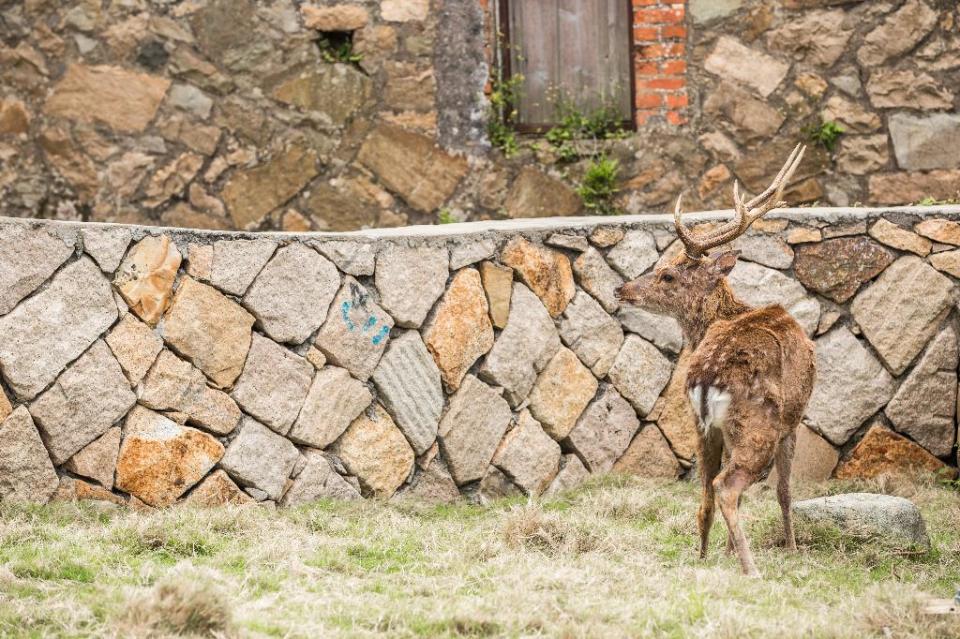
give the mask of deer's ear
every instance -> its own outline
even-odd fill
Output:
[[[711,267],[712,271],[719,276],[726,276],[732,271],[741,252],[737,250],[730,250],[722,253],[715,258]]]

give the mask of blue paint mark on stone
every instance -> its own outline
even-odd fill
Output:
[[[376,325],[377,321],[375,317],[372,315],[368,317],[368,318],[362,329],[365,332]]]
[[[344,301],[341,306],[341,311],[344,322],[348,328],[349,331],[354,331],[355,326],[349,316],[349,312],[352,304],[348,301]]]
[[[384,325],[376,335],[372,339],[372,343],[375,345],[379,345],[389,334],[390,330],[388,326]]]

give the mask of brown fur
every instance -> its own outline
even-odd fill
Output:
[[[712,387],[727,392],[731,398],[722,428],[711,428],[705,433],[698,427],[698,455],[702,485],[702,501],[698,517],[701,557],[705,557],[717,499],[730,533],[728,545],[736,551],[745,574],[758,575],[745,535],[739,525],[738,505],[743,491],[762,477],[772,463],[777,463],[779,482],[777,491],[784,522],[785,548],[796,549],[790,510],[790,471],[797,428],[813,387],[815,375],[814,348],[801,327],[780,305],[754,309],[737,299],[724,278],[736,264],[737,252],[725,252],[716,257],[693,258],[683,254],[674,261],[624,285],[616,292],[622,301],[677,318],[682,325],[687,345],[692,351],[686,384],[689,389]],[[705,406],[693,407],[697,414],[705,413]]]

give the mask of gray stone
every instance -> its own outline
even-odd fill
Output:
[[[81,232],[85,252],[92,257],[104,272],[113,273],[119,265],[132,238],[131,229],[123,227],[107,227],[105,228],[83,228]]]
[[[761,307],[773,304],[780,304],[792,315],[810,336],[817,328],[821,311],[819,303],[813,298],[809,296],[803,286],[795,280],[775,270],[750,262],[738,262],[728,277],[728,281],[737,296],[749,305]]]
[[[392,340],[372,377],[383,403],[418,455],[425,452],[436,439],[439,421],[444,402],[440,372],[417,331],[409,331]]]
[[[860,540],[874,540],[884,546],[902,549],[930,549],[930,542],[922,516],[918,508],[910,501],[901,497],[869,493],[849,493],[805,500],[793,503],[793,510],[799,527],[814,525],[828,525],[837,529],[844,535]]]
[[[604,377],[612,364],[622,344],[624,337],[623,332],[618,322],[606,313],[597,301],[582,291],[578,291],[574,298],[565,310],[560,323],[559,333],[562,340],[597,377]]]
[[[449,266],[450,270],[457,270],[461,268],[490,258],[496,253],[497,243],[493,238],[479,239],[471,237],[456,245],[451,249]]]
[[[672,365],[652,344],[634,335],[628,335],[607,376],[623,397],[627,399],[642,417],[648,414],[662,391],[670,380]]]
[[[232,396],[245,411],[280,434],[286,434],[297,418],[311,385],[314,368],[308,361],[270,340],[254,333],[244,368],[233,389]]]
[[[54,464],[61,464],[105,432],[116,422],[121,419],[137,401],[121,368],[108,347],[102,340],[98,340],[89,350],[60,376],[52,387],[37,398],[30,407]]]
[[[727,36],[721,36],[713,50],[704,61],[704,67],[707,71],[727,80],[732,80],[752,88],[763,97],[769,96],[780,84],[789,70],[790,65],[760,51],[745,46],[734,38]]]
[[[271,240],[222,240],[214,243],[210,279],[210,283],[226,293],[238,296],[242,296],[266,264],[276,249],[277,243]]]
[[[903,169],[913,170],[946,169],[960,167],[960,155],[956,151],[960,143],[960,115],[956,114],[941,113],[919,116],[906,113],[896,113],[889,117],[889,128],[898,165]]]
[[[790,267],[793,261],[794,255],[793,249],[777,235],[752,233],[738,237],[731,245],[731,249],[740,250],[742,259],[776,269],[786,269]]]
[[[529,395],[528,402],[530,411],[550,436],[559,441],[565,438],[596,393],[598,382],[591,372],[584,366],[573,352],[562,346],[541,373]]]
[[[449,273],[449,258],[446,248],[409,248],[391,244],[381,250],[377,257],[375,281],[382,305],[393,317],[400,327],[419,328],[436,301],[444,291]]]
[[[886,134],[866,136],[851,136],[843,138],[837,160],[837,166],[842,172],[854,175],[867,175],[878,171],[886,167],[889,158],[888,147],[888,140]]]
[[[722,18],[735,12],[743,5],[743,0],[690,0],[688,9],[695,23],[702,24],[717,18]]]
[[[560,445],[550,437],[528,411],[524,410],[518,417],[516,425],[506,434],[495,452],[492,463],[506,474],[526,494],[536,496],[543,492],[558,472],[561,453]]]
[[[138,390],[140,403],[155,410],[176,412],[184,415],[186,421],[220,435],[231,433],[241,421],[241,410],[228,394],[209,386],[202,372],[168,350],[163,350]]]
[[[852,316],[889,369],[897,375],[903,372],[937,330],[956,297],[952,281],[918,257],[906,255],[894,262],[865,290],[858,294],[851,305]]]
[[[63,468],[75,474],[92,479],[108,490],[112,489],[114,481],[114,475],[121,438],[121,426],[113,426],[105,433],[84,447],[63,464]]]
[[[523,495],[520,489],[511,481],[509,477],[496,467],[491,465],[482,478],[478,486],[477,495],[478,500],[482,505],[486,505],[496,500],[520,496]]]
[[[511,419],[510,407],[497,390],[492,389],[472,375],[467,375],[456,394],[450,399],[449,406],[440,424],[439,431],[441,448],[448,463],[450,472],[458,485],[482,479],[502,437],[506,431]]]
[[[168,104],[182,110],[187,111],[201,119],[205,119],[209,117],[213,106],[213,100],[205,94],[199,89],[191,85],[179,84],[175,84],[170,88],[167,100]]]
[[[394,325],[394,320],[372,298],[367,290],[349,275],[334,300],[330,311],[316,338],[315,344],[332,363],[347,369],[360,380],[366,381],[376,368],[390,339],[389,334]]]
[[[513,407],[519,404],[530,392],[538,375],[560,348],[560,339],[551,317],[538,297],[522,284],[514,282],[509,319],[506,327],[497,338],[493,347],[487,355],[480,371],[481,379],[504,388],[506,398]]]
[[[788,53],[799,62],[828,68],[832,66],[843,53],[847,43],[854,31],[844,24],[845,13],[840,9],[813,11],[794,15],[780,27],[767,33],[766,39],[768,47],[772,50]]]
[[[774,107],[725,80],[708,96],[703,106],[704,112],[724,123],[737,134],[737,137],[745,142],[768,139],[776,133],[785,120],[785,116]]]
[[[281,506],[298,506],[326,499],[345,500],[353,500],[362,499],[359,491],[336,472],[327,456],[320,451],[312,450],[306,450],[303,454],[306,464],[292,483],[280,502]]]
[[[26,407],[21,406],[0,423],[0,435],[4,443],[0,448],[0,502],[9,502],[46,503],[57,489],[59,482],[56,472]]]
[[[163,348],[163,342],[157,333],[146,324],[137,319],[132,313],[126,313],[106,337],[105,340],[132,385],[137,385],[144,377]]]
[[[267,335],[276,341],[301,344],[323,323],[330,305],[340,286],[340,276],[335,266],[315,251],[301,244],[291,244],[279,250],[256,278],[243,299],[243,303],[257,318]]]
[[[256,488],[267,493],[271,499],[277,500],[281,497],[287,480],[290,475],[299,456],[299,452],[291,442],[251,418],[245,418],[235,439],[228,446],[220,464],[235,481],[242,486]]]
[[[872,106],[882,108],[905,108],[925,110],[952,108],[954,95],[950,90],[939,83],[937,79],[928,74],[907,69],[880,70],[873,73],[867,83],[866,89]]]
[[[318,448],[325,448],[335,441],[372,401],[372,395],[364,384],[350,376],[346,370],[328,365],[317,372],[298,417],[288,435],[293,441]]]
[[[857,59],[864,68],[876,68],[892,57],[908,52],[922,40],[934,27],[939,13],[922,0],[908,0],[900,9],[886,17],[883,22],[864,37],[863,43],[857,53]]]
[[[451,503],[459,500],[461,496],[458,487],[443,462],[438,458],[434,458],[426,468],[422,469],[408,488],[397,495],[400,497],[415,500],[421,503]]]
[[[653,236],[647,231],[636,230],[627,232],[623,240],[616,245],[607,255],[607,259],[613,267],[628,279],[636,278],[656,263],[659,257]]]
[[[956,334],[951,326],[947,326],[931,342],[918,363],[901,384],[897,392],[886,407],[885,412],[896,430],[907,435],[937,457],[947,457],[952,450],[956,436],[955,417],[957,402],[957,373],[958,359]]]
[[[806,416],[810,426],[836,445],[843,445],[861,425],[887,403],[896,388],[892,377],[847,328],[841,327],[828,333],[816,341],[817,380],[806,411]]]
[[[624,283],[623,278],[614,271],[606,262],[600,252],[591,247],[587,247],[581,255],[574,261],[572,266],[578,282],[582,288],[599,301],[605,310],[610,313],[616,312],[620,305],[615,295],[615,290]],[[582,240],[586,243],[586,239],[581,237]]]
[[[30,229],[18,224],[2,226],[3,241],[0,245],[0,315],[4,315],[14,308],[18,302],[35,290],[68,259],[75,249],[63,240],[42,229]]]
[[[554,233],[546,239],[545,244],[556,247],[569,249],[579,252],[586,251],[591,247],[586,237],[579,235],[560,233]]]
[[[117,318],[118,314],[109,283],[95,264],[89,258],[82,258],[59,271],[47,288],[22,303],[15,309],[0,319],[0,368],[11,389],[22,399],[31,399],[53,382],[66,365],[82,354]]]
[[[683,345],[683,334],[682,329],[678,321],[670,316],[656,314],[634,306],[624,305],[616,316],[626,330],[639,335],[662,350],[672,353],[679,353]]]
[[[347,241],[317,241],[312,244],[319,252],[333,262],[341,271],[354,276],[364,276],[373,275],[375,270],[376,244]]]
[[[575,454],[566,454],[561,458],[559,471],[543,494],[544,497],[555,497],[575,488],[591,477],[589,472],[580,460]]]
[[[568,436],[569,442],[573,449],[584,462],[591,473],[604,473],[610,471],[626,450],[641,425],[633,409],[612,386],[605,385],[595,400],[585,410]]]

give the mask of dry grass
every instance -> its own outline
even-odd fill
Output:
[[[789,556],[779,549],[779,512],[772,492],[762,487],[751,490],[744,500],[744,518],[764,579],[751,581],[738,575],[736,559],[723,553],[726,531],[721,522],[714,527],[711,558],[704,562],[696,560],[696,486],[681,483],[659,484],[613,476],[544,503],[508,501],[485,508],[463,505],[430,507],[406,503],[323,503],[301,509],[274,512],[254,507],[203,511],[176,509],[146,514],[66,504],[43,508],[0,506],[0,637],[527,637],[960,637],[960,622],[931,618],[921,612],[925,596],[949,597],[960,580],[960,494],[929,481],[799,486],[800,497],[854,489],[894,493],[912,498],[923,510],[936,549],[923,556],[896,556],[866,542],[800,529],[801,552]]]

